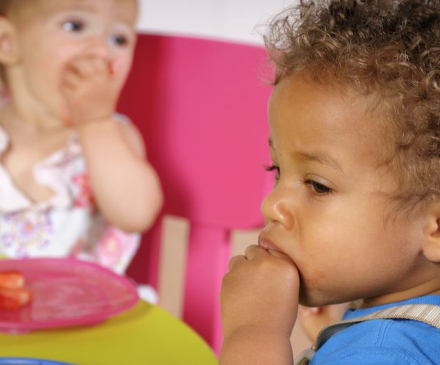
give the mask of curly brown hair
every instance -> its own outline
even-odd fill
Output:
[[[290,74],[307,73],[317,82],[350,86],[365,93],[376,93],[391,106],[387,108],[390,117],[393,143],[388,148],[386,162],[395,173],[399,183],[399,189],[393,196],[397,202],[409,207],[417,203],[440,198],[440,0],[317,0],[313,1],[301,0],[300,4],[282,13],[274,19],[264,40],[271,59],[276,64],[274,85]]]

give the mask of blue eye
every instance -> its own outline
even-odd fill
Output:
[[[125,36],[121,35],[116,35],[111,37],[111,41],[115,44],[119,46],[124,46],[128,44],[129,43],[129,39]]]
[[[84,24],[82,21],[78,21],[76,20],[74,21],[67,21],[62,24],[63,29],[68,32],[79,32],[83,30],[84,28]]]
[[[322,184],[312,180],[308,179],[309,180],[305,180],[305,184],[309,186],[313,191],[315,193],[319,195],[324,195],[329,194],[333,192],[333,190]]]

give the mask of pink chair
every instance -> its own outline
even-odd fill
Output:
[[[264,48],[218,41],[171,36],[141,34],[139,38],[133,69],[120,100],[119,111],[128,115],[138,126],[146,142],[149,158],[161,177],[165,198],[163,210],[154,227],[144,235],[141,247],[127,274],[135,279],[157,287],[163,218],[168,215],[186,218],[190,223],[189,242],[187,256],[183,318],[192,327],[218,352],[221,345],[221,335],[219,296],[222,277],[227,270],[227,264],[230,257],[230,235],[233,230],[260,227],[264,224],[259,205],[272,183],[272,177],[264,171],[263,165],[269,162],[267,112],[267,102],[272,88],[260,77],[267,57]]]

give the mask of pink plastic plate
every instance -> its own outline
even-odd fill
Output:
[[[53,259],[28,259],[0,260],[0,271],[17,270],[24,274],[27,288],[32,292],[33,298],[31,304],[18,310],[0,310],[0,331],[11,333],[25,333],[33,330],[51,328],[95,324],[131,308],[139,299],[135,286],[128,279],[98,265],[73,259]]]

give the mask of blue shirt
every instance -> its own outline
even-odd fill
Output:
[[[427,365],[440,364],[440,330],[430,325],[416,321],[403,319],[376,319],[356,324],[333,335],[317,352],[311,361],[310,365],[332,364],[343,365],[347,364],[390,365]],[[379,310],[398,305],[415,304],[425,304],[440,305],[440,295],[429,295],[400,302],[364,309],[349,309],[345,314],[343,319],[353,319]]]

